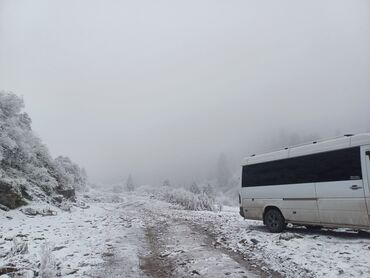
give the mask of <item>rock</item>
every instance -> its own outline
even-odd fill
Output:
[[[160,257],[163,258],[170,256],[172,254],[169,252],[165,252],[161,254]]]
[[[256,245],[260,242],[256,239],[252,238],[251,241],[254,245]]]
[[[75,205],[75,206],[80,208],[83,209],[88,209],[91,207],[84,202],[82,201],[79,202],[78,201]]]
[[[0,205],[0,210],[7,211],[11,210],[8,208],[8,207],[1,204]]]
[[[53,201],[60,204],[61,203],[63,202],[64,197],[62,195],[58,195],[58,196],[53,197]]]
[[[71,270],[66,270],[65,273],[65,275],[71,275],[75,274],[80,270],[76,269],[69,269]]]
[[[279,240],[284,240],[288,241],[294,239],[301,239],[304,237],[298,234],[290,233],[284,233],[279,236]]]
[[[38,213],[41,214],[43,216],[56,216],[57,214],[57,212],[50,209],[44,209],[40,212]]]
[[[32,208],[23,208],[19,210],[25,214],[25,215],[32,216],[40,215],[45,216],[56,216],[57,214],[57,212],[50,209],[44,209],[40,211],[37,210]]]
[[[65,198],[71,200],[75,200],[76,196],[75,194],[75,190],[73,189],[57,189],[57,192]]]
[[[7,219],[12,220],[13,218],[14,217],[8,216],[6,216]]]
[[[196,275],[200,275],[200,274],[197,270],[193,270],[191,273]]]
[[[29,235],[21,234],[17,234],[16,237],[23,238],[27,238],[28,236]]]
[[[35,216],[39,214],[39,212],[34,209],[29,207],[30,208],[24,208],[19,210],[22,212],[26,215],[31,216]]]
[[[65,246],[59,246],[55,247],[51,250],[54,251],[58,251],[63,249],[67,247]]]
[[[14,209],[26,204],[26,203],[23,199],[21,192],[17,191],[11,183],[11,182],[0,179],[0,204],[8,208],[13,209]]]
[[[105,253],[103,253],[102,256],[105,257],[112,257],[115,255],[113,253],[107,252]]]
[[[80,267],[85,267],[90,266],[90,264],[85,262],[81,262],[77,265]]]
[[[17,268],[5,266],[6,267],[0,267],[0,275],[4,275],[14,273],[18,271],[18,269]]]
[[[243,239],[239,241],[239,244],[243,244],[243,245],[247,243],[247,240],[245,239]]]

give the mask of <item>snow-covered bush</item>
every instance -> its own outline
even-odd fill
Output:
[[[53,254],[52,253],[52,248],[49,243],[45,243],[42,247],[41,249],[40,258],[40,269],[39,274],[41,278],[52,278],[57,277],[57,265],[56,260]]]
[[[221,210],[221,206],[217,203],[214,197],[208,195],[203,191],[199,189],[199,193],[194,193],[184,188],[164,187],[155,187],[147,185],[146,186],[142,186],[136,191],[139,193],[147,194],[151,195],[156,198],[160,199],[173,204],[181,205],[184,209],[200,211],[204,210],[209,211],[217,211]]]
[[[164,196],[163,195],[167,189],[166,187],[155,187],[151,185],[141,185],[141,186],[137,188],[136,192],[139,194],[147,195],[162,196]]]
[[[19,239],[15,237],[14,239],[13,237],[13,244],[11,248],[10,252],[8,256],[15,257],[15,256],[28,253],[28,246],[27,242],[21,239]]]
[[[87,186],[87,176],[86,172],[84,168],[80,168],[76,163],[72,162],[70,158],[64,156],[60,156],[55,159],[55,161],[56,165],[60,173],[62,173],[65,178],[67,179],[67,183],[71,185],[77,191],[85,191]]]
[[[164,195],[164,199],[169,202],[174,204],[178,204],[189,210],[198,210],[196,211],[205,210],[212,211],[216,210],[217,206],[216,207],[215,199],[209,196],[204,193],[196,194],[186,190],[182,188],[175,188],[177,189],[167,190]]]

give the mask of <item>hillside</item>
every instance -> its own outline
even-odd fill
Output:
[[[85,188],[87,179],[85,171],[75,164],[68,157],[60,157],[55,160],[50,155],[47,147],[42,143],[41,139],[36,136],[31,127],[31,118],[24,111],[24,100],[13,93],[1,91],[0,94],[0,205],[3,209],[12,208],[16,208],[25,204],[31,200],[45,201],[49,203],[59,204],[66,200],[75,200],[75,189],[81,189]]]

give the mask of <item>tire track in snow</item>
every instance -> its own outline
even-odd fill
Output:
[[[203,277],[216,278],[221,277],[242,278],[251,277],[281,277],[279,276],[273,276],[262,271],[257,271],[248,266],[248,262],[236,254],[232,255],[221,248],[216,248],[208,236],[190,226],[183,221],[176,220],[169,215],[157,213],[147,210],[145,211],[147,226],[146,235],[151,251],[150,255],[142,258],[142,269],[146,274],[156,278],[179,277]]]

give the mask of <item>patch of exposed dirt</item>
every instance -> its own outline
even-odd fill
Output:
[[[165,255],[165,247],[166,245],[163,240],[167,231],[167,226],[168,224],[164,222],[160,222],[155,225],[146,227],[145,234],[149,249],[149,255],[141,258],[141,269],[149,276],[157,278],[167,278],[174,277],[173,274],[176,268],[173,261]]]

